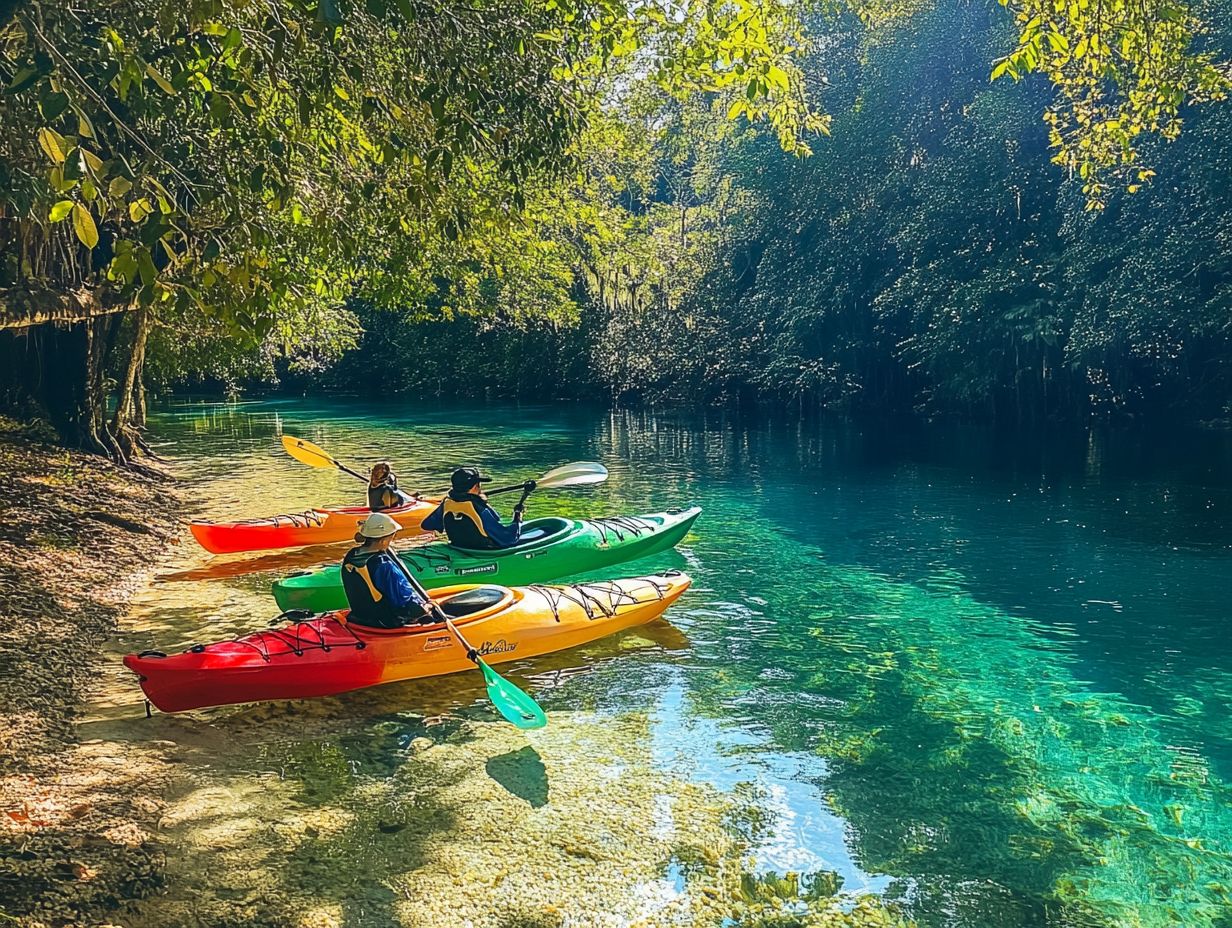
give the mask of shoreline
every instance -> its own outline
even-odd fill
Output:
[[[158,744],[124,746],[82,739],[77,727],[89,695],[97,686],[104,643],[114,634],[134,595],[145,586],[167,544],[178,544],[179,499],[171,475],[157,478],[117,467],[101,458],[48,444],[11,429],[0,434],[0,545],[0,812],[0,916],[26,926],[108,923],[126,903],[151,893],[162,883],[163,855],[156,833],[168,774],[166,753]]]

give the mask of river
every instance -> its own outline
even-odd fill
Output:
[[[209,559],[186,533],[114,643],[103,693],[86,728],[93,737],[166,741],[181,770],[161,828],[168,851],[168,890],[141,913],[146,924],[451,925],[746,924],[723,907],[721,882],[737,862],[746,874],[794,873],[838,891],[839,908],[883,899],[924,926],[1226,926],[1232,916],[1232,643],[1232,436],[1210,432],[1162,441],[1115,433],[1011,440],[964,428],[866,428],[564,407],[474,407],[283,400],[222,404],[183,402],[158,408],[151,423],[160,451],[185,478],[199,516],[240,518],[363,498],[358,480],[291,462],[276,440],[283,432],[309,438],[355,466],[390,458],[405,489],[439,487],[455,464],[477,462],[509,483],[571,459],[602,460],[612,477],[601,487],[533,495],[530,515],[616,515],[700,504],[704,514],[679,550],[609,571],[608,576],[682,568],[696,583],[662,623],[575,652],[505,666],[548,710],[549,728],[527,736],[499,723],[470,676],[400,684],[312,703],[222,709],[149,719],[117,656],[130,649],[183,647],[257,628],[276,614],[267,585],[282,572],[340,554],[325,548],[259,559],[259,573],[240,573],[244,558]]]

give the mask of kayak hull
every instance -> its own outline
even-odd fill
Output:
[[[571,575],[597,570],[668,550],[682,541],[702,511],[697,507],[644,515],[592,520],[541,519],[527,522],[523,528],[526,536],[545,526],[557,528],[542,539],[500,551],[467,551],[441,542],[398,552],[401,559],[413,576],[428,590],[463,583],[486,581],[512,586],[551,581]],[[278,580],[273,586],[274,599],[284,611],[299,609],[321,612],[347,608],[339,565],[325,565]]]
[[[333,509],[311,509],[302,512],[234,522],[216,522],[205,520],[194,520],[190,527],[193,535],[203,548],[214,554],[235,553],[337,543],[352,540],[361,522],[371,513],[366,507],[346,507]],[[438,504],[438,500],[416,498],[404,506],[386,512],[402,526],[405,534],[420,534],[422,522]]]
[[[126,655],[123,664],[137,675],[146,697],[163,712],[175,712],[220,705],[327,696],[391,682],[455,673],[474,668],[463,647],[443,624],[386,630],[347,625],[345,611],[332,613],[229,641],[200,646],[170,657],[151,652]],[[432,592],[433,599],[447,603],[451,598],[478,591],[492,599],[491,605],[453,621],[473,648],[490,664],[532,657],[582,645],[658,618],[692,583],[688,576],[672,571],[666,574],[584,584],[519,588],[461,585]]]

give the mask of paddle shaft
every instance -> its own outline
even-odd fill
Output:
[[[464,649],[468,659],[474,663],[484,677],[488,698],[500,714],[509,722],[522,729],[542,727],[546,722],[546,716],[540,706],[528,695],[495,672],[479,655],[440,606],[428,596],[426,591],[394,552],[394,560],[412,587],[429,605],[431,612],[442,621],[450,632]]]
[[[370,479],[353,470],[336,460],[331,459],[333,464],[342,471],[351,475],[369,484]]]
[[[477,653],[471,646],[441,607],[430,596],[424,587],[409,571],[396,552],[390,550],[394,561],[415,592],[424,600],[430,610],[438,619],[442,621],[466,651],[468,658],[478,665],[482,662]]]
[[[483,491],[487,495],[492,495],[510,492],[517,490],[524,489],[529,481],[525,481],[519,483],[499,488]]]

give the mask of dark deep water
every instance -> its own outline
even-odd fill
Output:
[[[201,513],[220,518],[261,515],[361,497],[352,478],[304,468],[283,456],[275,437],[283,431],[316,441],[350,464],[392,459],[406,488],[437,487],[456,463],[479,462],[501,477],[520,478],[572,459],[599,459],[613,475],[600,489],[531,498],[532,513],[617,515],[698,503],[704,514],[681,550],[611,572],[625,575],[678,566],[694,575],[695,587],[667,619],[688,637],[688,647],[631,652],[538,694],[549,714],[579,708],[649,712],[655,763],[721,789],[755,783],[775,824],[758,852],[763,869],[840,872],[849,890],[868,889],[902,901],[923,925],[1232,925],[1232,639],[1227,630],[1232,578],[1232,434],[1211,432],[1161,438],[1113,432],[1046,438],[1001,437],[958,427],[913,428],[781,423],[566,407],[442,407],[284,400],[231,405],[183,403],[163,407],[153,423],[162,447],[200,491]],[[273,613],[263,591],[273,573],[210,580],[195,609],[184,608],[185,587],[152,610],[163,645],[183,644],[262,623]],[[331,701],[363,727],[366,702]],[[469,705],[480,693],[469,688],[455,698]]]

